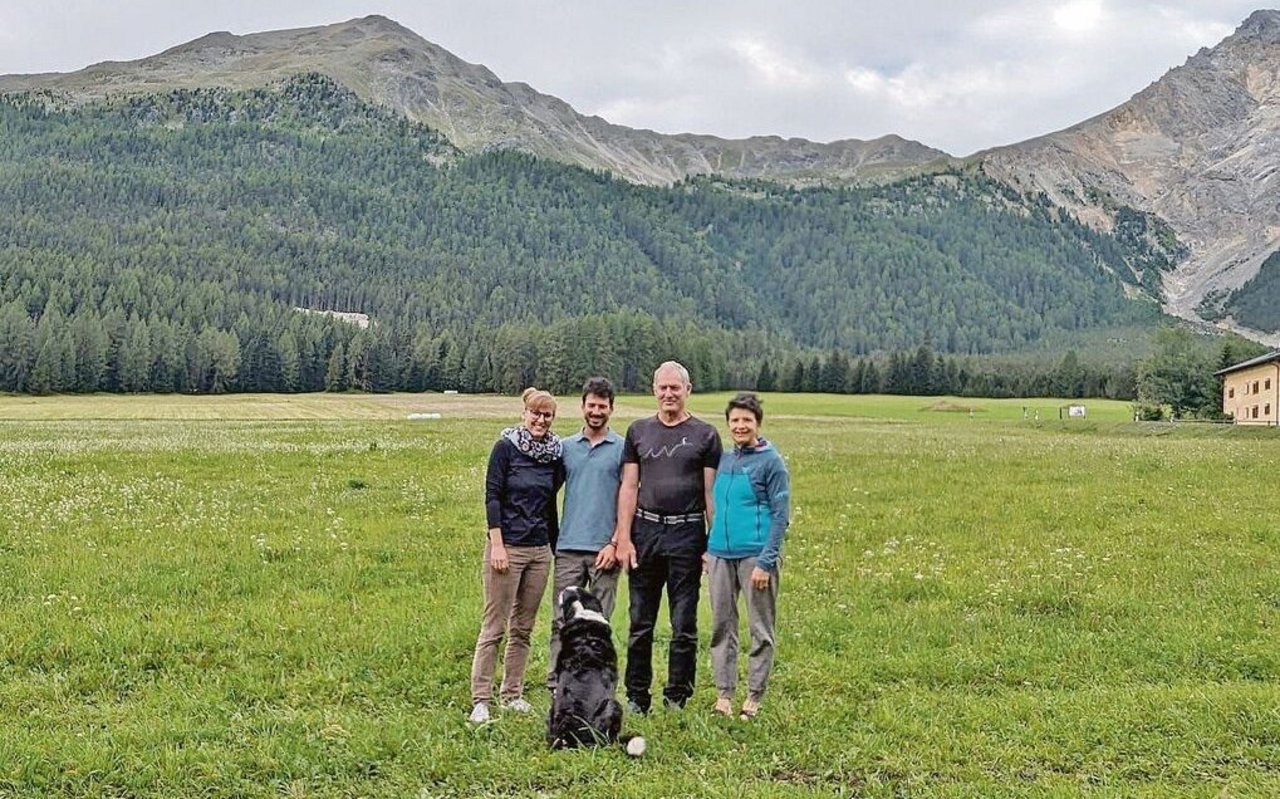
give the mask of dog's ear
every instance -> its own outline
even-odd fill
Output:
[[[562,591],[560,597],[560,605],[559,609],[561,618],[564,622],[574,618],[574,607],[578,600],[578,588],[571,586]]]

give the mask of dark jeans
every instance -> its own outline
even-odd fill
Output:
[[[668,702],[682,706],[693,695],[697,657],[697,610],[702,574],[701,555],[705,548],[705,527],[701,523],[665,525],[637,518],[633,525],[633,540],[637,549],[638,566],[629,572],[630,630],[624,683],[628,698],[646,712],[651,704],[652,662],[653,637],[664,588],[666,589],[672,634],[668,655],[668,680],[663,693]]]

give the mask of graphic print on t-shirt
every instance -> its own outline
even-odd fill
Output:
[[[664,446],[656,448],[651,448],[646,451],[644,455],[645,459],[666,458],[673,457],[680,448],[692,445],[687,436],[684,436],[679,443]]]

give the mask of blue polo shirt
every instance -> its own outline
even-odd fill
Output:
[[[610,541],[616,525],[617,497],[620,483],[623,448],[623,438],[610,429],[603,440],[593,446],[581,432],[562,440],[566,475],[562,516],[556,550],[563,552],[598,552]]]

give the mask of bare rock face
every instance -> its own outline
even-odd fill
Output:
[[[893,135],[870,141],[848,140],[825,144],[770,136],[736,140],[696,135],[667,135],[612,124],[598,117],[581,115],[566,103],[521,83],[505,83],[487,68],[468,63],[385,17],[372,16],[334,25],[236,36],[225,32],[213,33],[136,62],[105,62],[71,74],[0,76],[0,91],[50,89],[83,99],[199,87],[255,88],[304,72],[324,73],[371,103],[390,107],[443,133],[455,145],[467,153],[499,148],[518,149],[548,159],[612,173],[637,183],[664,184],[697,174],[791,179],[872,179],[909,174],[948,156],[941,151]]]
[[[1187,256],[1163,278],[1165,311],[1188,319],[1197,320],[1196,307],[1208,296],[1224,296],[1255,275],[1262,261],[1280,245],[1280,11],[1257,11],[1217,47],[1202,50],[1119,107],[1066,130],[975,156],[984,172],[1021,188],[1045,192],[1053,201],[1102,228],[1114,224],[1117,205],[1154,213],[1167,222],[1187,249]],[[1276,338],[1240,328],[1227,320],[1225,324],[1263,341]]]

